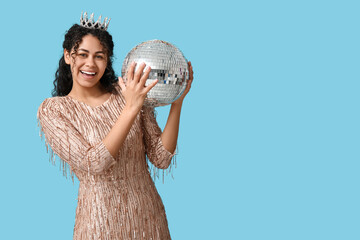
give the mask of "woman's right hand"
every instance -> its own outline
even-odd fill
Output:
[[[146,67],[146,63],[141,63],[139,67],[135,73],[136,62],[132,62],[127,72],[126,77],[126,86],[123,78],[119,77],[119,84],[121,88],[123,95],[125,99],[125,108],[134,111],[139,112],[143,104],[147,94],[157,83],[158,81],[157,79],[149,84],[148,86],[144,86],[151,70],[150,66],[147,67],[144,73],[143,72],[144,68]]]

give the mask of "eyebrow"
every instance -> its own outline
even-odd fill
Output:
[[[85,49],[80,48],[80,49],[77,50],[81,51],[79,50],[89,53],[89,51]],[[104,51],[98,51],[94,53],[96,54],[100,53],[105,54]]]

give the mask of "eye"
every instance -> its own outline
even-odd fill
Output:
[[[78,56],[82,58],[86,58],[87,56],[87,54],[85,53],[79,53]]]
[[[101,55],[97,55],[96,58],[99,59],[103,59],[105,58]]]

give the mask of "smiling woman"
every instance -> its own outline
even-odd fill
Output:
[[[59,67],[55,75],[54,85],[54,89],[51,96],[67,96],[73,89],[73,78],[79,75],[75,72],[80,70],[84,71],[89,70],[89,68],[105,66],[104,72],[101,75],[98,71],[96,80],[100,80],[95,87],[96,88],[100,87],[101,92],[114,92],[114,85],[117,81],[112,65],[113,51],[114,46],[112,36],[106,31],[98,29],[92,29],[81,26],[75,23],[67,32],[63,44],[64,53],[59,62]],[[93,60],[90,64],[94,66],[83,66],[80,68],[75,66],[80,66],[80,62],[84,65],[89,64],[89,60]],[[76,94],[69,94],[74,96]]]
[[[120,76],[118,83],[112,67],[113,44],[111,35],[97,24],[86,18],[81,25],[74,24],[66,34],[63,45],[64,55],[60,60],[54,83],[53,97],[44,100],[38,110],[38,118],[47,143],[55,154],[59,156],[65,173],[68,165],[74,181],[74,173],[80,182],[73,239],[101,239],[105,240],[130,239],[171,239],[164,206],[151,178],[146,157],[155,167],[164,169],[169,167],[175,154],[182,103],[191,86],[193,71],[189,62],[190,78],[183,95],[172,104],[166,126],[162,132],[156,121],[153,109],[143,106],[146,95],[155,85],[157,80],[145,87],[145,83],[151,70],[142,63],[135,72],[136,63],[132,63],[127,72],[126,85]]]
[[[107,59],[106,54],[101,43],[98,38],[92,35],[87,35],[83,37],[82,41],[79,45],[79,49],[75,52],[73,48],[70,53],[70,51],[64,48],[64,55],[66,64],[70,65],[72,74],[73,84],[72,88],[68,96],[75,98],[80,98],[84,102],[95,102],[93,103],[87,103],[90,105],[98,105],[98,101],[102,101],[103,98],[107,99],[110,95],[110,93],[106,93],[106,90],[102,88],[100,80],[104,73],[106,69],[107,63]],[[99,88],[101,90],[100,95],[100,99],[98,99],[98,95],[95,91]]]

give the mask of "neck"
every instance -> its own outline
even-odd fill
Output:
[[[75,85],[74,84],[69,94],[67,95],[74,97],[78,99],[86,99],[97,98],[101,96],[106,92],[105,90],[99,82],[97,85],[90,88],[79,87]]]

